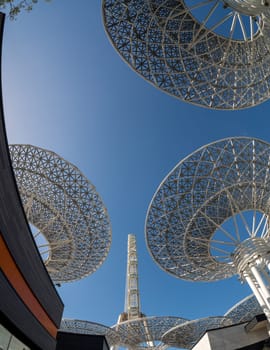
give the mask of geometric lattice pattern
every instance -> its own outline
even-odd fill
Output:
[[[254,317],[263,313],[263,311],[258,302],[255,296],[253,294],[245,298],[235,305],[225,313],[224,317],[225,316],[231,319],[235,324],[238,323],[250,321]]]
[[[192,347],[207,330],[227,326],[234,323],[229,317],[210,317],[193,321],[189,321],[185,319],[176,317],[167,317],[143,317],[119,323],[110,328],[101,324],[85,321],[73,319],[62,319],[60,329],[60,331],[72,333],[94,335],[104,335],[110,347],[122,347],[134,350],[142,350],[146,349],[159,350],[164,350],[171,346],[191,349]]]
[[[162,338],[162,341],[166,344],[171,347],[176,347],[188,349],[191,349],[205,332],[212,329],[220,328],[231,325],[232,321],[228,318],[224,317],[209,317],[207,318],[199,319],[197,320],[189,321],[179,326],[177,326],[168,331]]]
[[[60,331],[78,334],[93,335],[100,335],[105,336],[108,343],[110,347],[119,342],[120,336],[111,328],[97,323],[79,320],[73,319],[62,319],[60,327]]]
[[[253,14],[246,11],[248,3],[253,0],[246,0],[243,6],[239,5],[237,9],[235,3],[242,3],[237,0],[219,1],[211,0],[207,1],[201,0],[188,1],[178,0],[103,0],[103,11],[104,25],[112,44],[126,62],[140,75],[155,86],[168,93],[182,100],[201,106],[217,109],[234,110],[254,106],[268,99],[270,95],[270,28],[259,7]],[[201,12],[196,15],[197,9]]]
[[[211,281],[230,277],[238,272],[234,263],[234,252],[241,243],[249,238],[259,236],[265,239],[267,245],[269,234],[269,219],[270,203],[269,199],[270,187],[270,145],[260,140],[246,137],[235,137],[214,142],[199,149],[183,160],[173,169],[163,181],[154,195],[148,210],[145,229],[148,248],[153,258],[162,269],[176,277],[189,280]]]
[[[127,268],[126,285],[125,308],[125,312],[120,315],[118,319],[118,323],[112,327],[121,338],[113,345],[118,346],[126,347],[130,349],[150,348],[153,350],[164,350],[168,346],[161,342],[161,338],[163,334],[173,327],[187,321],[186,319],[175,317],[147,317],[141,313],[140,304],[140,299],[138,283],[138,261],[136,241],[136,236],[132,234],[128,234],[128,251]]]
[[[114,345],[127,347],[130,349],[137,349],[145,347],[150,348],[159,349],[163,349],[167,347],[164,343],[161,342],[161,339],[164,333],[170,329],[187,321],[186,319],[175,317],[162,317],[144,317],[123,322],[119,323],[112,327],[120,336],[120,342]]]
[[[57,283],[68,282],[82,278],[94,272],[104,261],[108,253],[111,242],[111,229],[107,211],[94,187],[76,167],[63,159],[53,152],[29,145],[9,145],[13,168],[25,213],[29,222],[37,232],[33,232],[41,253],[46,253],[45,264],[52,279]],[[38,240],[41,235],[45,238],[45,243],[39,244]]]

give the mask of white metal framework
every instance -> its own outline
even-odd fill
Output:
[[[197,342],[205,332],[210,330],[227,326],[232,325],[232,321],[228,318],[224,317],[207,317],[209,318],[204,318],[196,320],[188,321],[167,331],[162,337],[162,341],[166,344],[171,347],[175,347],[187,349],[191,349]]]
[[[115,345],[119,346],[126,347],[130,349],[139,349],[146,348],[156,350],[161,350],[165,349],[169,346],[161,341],[163,334],[172,328],[176,326],[186,322],[188,320],[178,317],[162,316],[160,317],[143,317],[136,319],[134,319],[119,323],[112,327],[113,331],[114,329],[120,337],[120,341]]]
[[[95,188],[83,174],[73,165],[63,159],[53,152],[29,145],[10,145],[9,148],[14,172],[27,219],[35,232],[33,232],[48,271],[55,283],[68,282],[82,278],[94,272],[104,261],[108,253],[111,242],[111,229],[108,215],[103,203]]]
[[[184,101],[205,107],[217,109],[235,110],[254,106],[270,98],[270,28],[268,0],[103,0],[103,15],[105,28],[113,45],[127,63],[139,74],[158,88]]]
[[[149,249],[154,259],[163,269],[177,277],[190,280],[212,281],[229,277],[235,274],[239,274],[242,280],[247,282],[251,288],[264,312],[269,318],[270,306],[270,294],[269,290],[270,280],[268,272],[270,267],[269,221],[270,203],[269,199],[270,187],[270,144],[257,139],[244,137],[236,137],[214,142],[199,149],[183,160],[176,166],[162,182],[153,198],[148,211],[146,223],[146,238]]]
[[[140,297],[138,283],[138,260],[136,242],[136,237],[132,234],[128,234],[128,249],[126,284],[125,307],[125,312],[120,315],[117,324],[112,327],[120,337],[119,343],[113,344],[116,346],[123,346],[130,349],[151,348],[155,350],[163,350],[168,347],[161,341],[162,335],[171,328],[184,322],[186,322],[186,319],[175,317],[147,317],[141,312],[140,303]]]
[[[112,346],[120,341],[120,336],[111,328],[104,325],[92,322],[74,319],[62,319],[60,327],[60,331],[78,334],[95,335],[100,335],[105,336],[109,346]]]
[[[209,329],[223,327],[227,325],[231,325],[234,321],[229,316],[213,317],[192,321],[179,317],[168,316],[148,317],[141,313],[140,304],[140,298],[138,284],[138,260],[135,235],[129,233],[128,238],[128,251],[126,283],[125,310],[119,317],[118,323],[110,328],[103,325],[87,321],[63,319],[60,330],[63,331],[82,334],[87,334],[104,335],[112,349],[123,348],[127,348],[131,350],[164,350],[171,346],[190,348],[194,345],[202,334]]]
[[[264,313],[256,298],[253,294],[248,296],[235,305],[226,312],[224,316],[230,318],[235,324],[238,323],[249,321],[257,315]]]
[[[135,235],[129,234],[128,237],[128,248],[127,271],[126,285],[125,306],[125,311],[127,320],[135,319],[142,316],[140,309],[140,299],[138,283],[138,261],[136,243],[136,239]]]

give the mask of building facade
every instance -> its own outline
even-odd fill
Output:
[[[55,349],[57,332],[60,324],[63,310],[63,304],[44,265],[37,248],[25,215],[17,187],[10,160],[4,118],[2,96],[2,89],[0,95],[0,220],[0,334],[0,349],[4,350],[13,349],[23,350],[34,349],[51,350]],[[0,14],[0,44],[2,48],[4,20],[4,14]]]

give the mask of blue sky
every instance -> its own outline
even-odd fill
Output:
[[[205,144],[225,137],[238,136],[252,136],[270,142],[268,102],[251,109],[236,112],[212,111],[187,104],[163,93],[146,82],[126,65],[111,45],[103,28],[100,0],[82,0],[77,4],[70,0],[60,1],[52,0],[50,4],[40,1],[30,14],[21,14],[15,22],[6,21],[3,50],[3,90],[5,114],[9,143],[27,143],[52,150],[78,167],[96,187],[108,210],[112,226],[112,246],[105,263],[93,274],[83,280],[64,285],[58,290],[65,304],[64,317],[82,319],[112,325],[116,323],[118,315],[124,310],[127,234],[134,233],[137,238],[139,261],[139,277],[142,311],[149,316],[162,315],[178,316],[190,319],[224,314],[232,305],[251,293],[248,287],[240,284],[236,277],[224,281],[208,283],[185,282],[168,275],[157,266],[147,251],[144,235],[144,223],[148,206],[156,189],[165,176],[181,159]]]

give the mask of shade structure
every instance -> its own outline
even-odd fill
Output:
[[[196,342],[202,337],[205,332],[214,329],[220,328],[231,325],[232,321],[229,318],[220,316],[222,317],[210,317],[186,322],[181,325],[177,326],[166,332],[162,338],[164,343],[171,347],[176,347],[186,349],[191,349]]]
[[[163,349],[167,347],[161,340],[163,334],[173,327],[174,327],[187,321],[186,319],[175,317],[167,316],[161,316],[159,317],[144,317],[119,323],[112,327],[120,336],[120,342],[114,345],[127,347],[133,349],[148,348],[159,349]]]
[[[85,176],[76,167],[53,152],[30,145],[9,145],[13,168],[21,198],[27,218],[33,229],[33,233],[49,273],[55,283],[62,283],[80,279],[94,272],[103,262],[107,256],[111,242],[111,228],[107,211],[100,197],[95,188]]]
[[[236,250],[246,244],[251,255],[256,245],[262,245],[263,255],[269,250],[268,241],[269,232],[268,227],[270,179],[269,175],[270,145],[264,141],[253,138],[243,137],[233,137],[211,143],[199,149],[181,161],[177,165],[162,182],[152,199],[148,210],[145,228],[147,245],[153,258],[162,269],[176,277],[189,280],[213,281],[229,277],[241,272],[243,267],[240,262],[242,253]]]
[[[62,319],[60,327],[60,331],[78,334],[96,335],[100,335],[105,336],[109,346],[113,346],[113,345],[118,343],[120,339],[120,336],[113,329],[102,324],[97,323],[88,321],[73,319]]]
[[[238,323],[249,321],[257,315],[264,313],[256,298],[253,294],[248,296],[236,304],[226,312],[224,316],[225,316],[231,319],[235,324]]]
[[[114,47],[127,64],[149,82],[163,91],[184,101],[201,106],[214,109],[235,110],[254,106],[268,99],[270,94],[269,86],[270,82],[270,59],[269,42],[270,38],[269,21],[269,9],[258,1],[250,0],[243,1],[235,0],[218,1],[212,0],[207,1],[201,0],[103,0],[103,15],[105,29]]]

